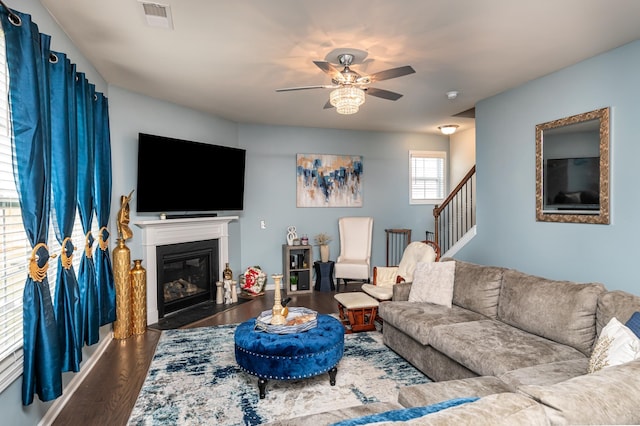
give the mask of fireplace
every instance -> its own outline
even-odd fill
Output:
[[[134,224],[142,230],[142,258],[147,270],[147,324],[156,324],[159,318],[158,311],[157,249],[160,246],[207,240],[218,240],[218,254],[217,265],[225,265],[229,260],[229,223],[238,220],[238,216],[219,216],[215,217],[205,217],[161,220],[157,219],[138,221]],[[222,280],[220,267],[217,273],[216,280]]]
[[[218,240],[208,240],[156,246],[157,283],[157,296],[158,315],[161,319],[167,314],[214,299],[216,288],[215,283],[219,274],[218,253]]]

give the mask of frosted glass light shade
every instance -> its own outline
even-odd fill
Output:
[[[446,135],[450,135],[456,132],[456,131],[459,126],[451,124],[452,125],[448,125],[440,126],[438,128],[441,132],[442,134]]]

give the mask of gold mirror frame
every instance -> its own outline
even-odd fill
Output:
[[[610,111],[608,107],[536,125],[536,221],[572,223],[603,224],[609,224],[610,218],[610,187],[609,183],[610,145]],[[599,210],[595,213],[570,211],[566,213],[561,213],[545,211],[543,206],[544,196],[544,160],[543,152],[544,132],[551,129],[556,129],[566,126],[585,122],[599,119]]]

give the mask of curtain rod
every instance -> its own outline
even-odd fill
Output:
[[[10,18],[12,18],[17,22],[10,21],[15,25],[19,25],[19,24],[21,21],[20,17],[11,10],[4,2],[5,1],[0,0],[0,5],[1,5],[6,9],[8,13]]]

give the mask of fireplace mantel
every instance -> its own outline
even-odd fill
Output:
[[[221,217],[205,217],[177,219],[139,221],[134,224],[142,229],[142,236],[143,260],[146,265],[147,275],[147,324],[153,324],[158,322],[156,247],[164,245],[205,240],[218,239],[219,265],[224,266],[228,261],[228,224],[232,221],[237,220],[239,216],[223,216]],[[218,279],[222,279],[222,273],[223,267],[220,267]]]

